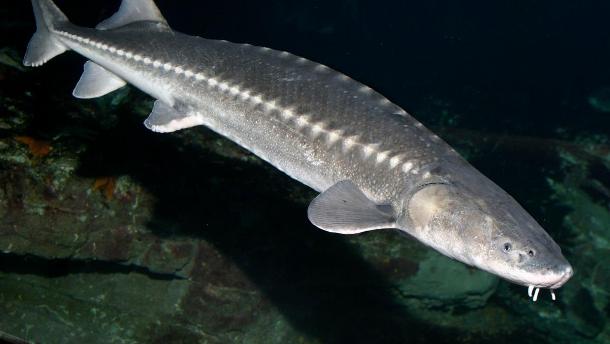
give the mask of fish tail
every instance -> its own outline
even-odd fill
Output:
[[[26,66],[40,66],[56,56],[61,54],[69,49],[56,38],[54,32],[59,27],[69,23],[68,19],[60,9],[54,4],[52,0],[32,0],[32,4],[36,22],[37,30],[29,42],[23,63]]]

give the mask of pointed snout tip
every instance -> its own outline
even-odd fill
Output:
[[[559,280],[550,288],[552,289],[557,289],[564,285],[573,275],[574,271],[572,267],[569,263],[565,262],[567,263],[561,268],[561,276]]]

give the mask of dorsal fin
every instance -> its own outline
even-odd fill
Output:
[[[168,27],[167,22],[155,4],[153,0],[123,0],[119,9],[114,15],[97,25],[96,28],[102,30],[108,30],[118,28],[134,22],[143,21],[153,21],[161,23]]]

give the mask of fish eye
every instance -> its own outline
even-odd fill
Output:
[[[532,257],[535,255],[535,251],[534,251],[530,249],[528,252],[528,254],[531,258]]]
[[[507,242],[508,243],[504,243],[503,248],[504,252],[510,252],[510,251],[512,247],[512,245],[511,244]]]

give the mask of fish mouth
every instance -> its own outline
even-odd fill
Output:
[[[554,291],[560,287],[564,284],[570,279],[573,274],[573,268],[568,264],[560,273],[560,278],[556,279],[554,283],[548,284],[546,283],[542,285],[540,284],[530,284],[528,287],[528,296],[535,302],[537,301],[540,288],[549,288],[550,294],[551,294],[551,298],[554,302],[556,299],[556,295]]]
[[[487,270],[514,283],[528,287],[540,288],[557,289],[564,285],[574,274],[573,270],[570,264],[568,263],[544,273],[543,272],[520,270],[513,270],[508,273],[505,271],[500,271],[493,269]]]
[[[567,264],[559,269],[554,270],[552,274],[544,274],[536,276],[528,282],[521,281],[521,284],[528,286],[532,286],[538,288],[542,288],[557,289],[564,285],[573,275],[573,270],[571,265]]]

